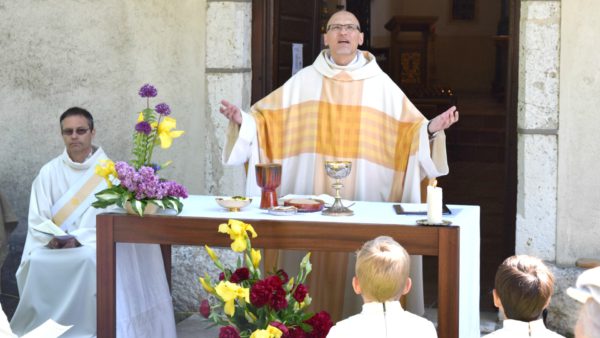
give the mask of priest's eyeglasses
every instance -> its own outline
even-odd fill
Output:
[[[327,27],[327,32],[332,31],[338,33],[342,31],[343,30],[345,30],[352,33],[360,31],[360,27],[358,25],[354,24],[332,24]]]
[[[61,132],[63,136],[70,136],[74,133],[76,133],[78,135],[83,135],[87,133],[90,129],[88,128],[81,128],[73,129],[70,128],[66,129],[62,129]]]

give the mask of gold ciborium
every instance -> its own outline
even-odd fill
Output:
[[[353,211],[343,205],[341,199],[340,190],[343,186],[340,180],[350,175],[352,163],[349,161],[325,161],[325,168],[327,175],[336,181],[331,185],[335,190],[335,200],[332,205],[322,212],[322,214],[332,216],[350,216],[354,214]]]

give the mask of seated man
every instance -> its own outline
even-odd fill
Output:
[[[28,223],[28,231],[21,262],[16,274],[20,298],[18,306],[11,322],[12,331],[21,336],[50,318],[63,325],[75,325],[62,337],[96,337],[96,215],[103,211],[91,207],[95,193],[105,188],[106,184],[102,178],[94,173],[96,165],[107,157],[102,149],[91,144],[95,133],[92,115],[82,108],[73,107],[64,112],[60,118],[61,131],[66,148],[62,154],[42,167],[32,186]],[[176,337],[172,305],[158,245],[118,244],[117,249],[118,260],[117,271],[117,337]],[[64,242],[52,234],[57,232],[55,225],[73,237]]]
[[[493,338],[508,337],[512,338],[527,337],[535,337],[558,338],[562,336],[547,329],[542,318],[542,312],[549,304],[553,292],[554,278],[551,272],[539,258],[523,255],[509,257],[499,266],[495,278],[495,288],[493,292],[494,303],[504,317],[503,328],[483,337],[486,338]]]
[[[410,260],[407,252],[402,246],[388,236],[380,236],[364,244],[357,254],[355,269],[356,274],[352,281],[352,285],[356,293],[361,295],[363,300],[362,312],[339,322],[332,328],[327,336],[332,338],[365,337],[381,338],[388,337],[417,337],[422,338],[437,337],[437,333],[433,324],[427,320],[403,309],[399,299],[410,291],[412,280],[408,277]]]

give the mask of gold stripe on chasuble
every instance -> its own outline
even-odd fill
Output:
[[[257,103],[254,115],[258,125],[259,146],[261,153],[261,161],[276,161],[306,153],[316,153],[324,156],[338,158],[362,158],[382,166],[399,171],[405,171],[409,155],[415,153],[418,148],[418,130],[423,117],[407,99],[402,107],[408,110],[402,113],[402,122],[377,109],[361,106],[362,90],[362,81],[345,82],[323,79],[322,101],[308,101],[293,105],[287,108],[281,108],[282,104],[275,101],[282,98],[279,93]]]
[[[83,201],[89,196],[103,179],[100,175],[94,174],[87,180],[84,184],[64,206],[53,216],[52,220],[59,228],[62,224],[81,203]]]

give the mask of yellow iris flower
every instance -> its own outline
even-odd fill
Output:
[[[140,112],[138,116],[138,118],[136,122],[137,123],[144,121],[144,117],[143,112]]]
[[[180,130],[171,130],[176,128],[176,119],[169,117],[165,117],[158,125],[157,129],[158,128],[157,132],[159,140],[160,140],[161,148],[165,149],[169,148],[172,144],[173,139],[181,136],[185,132]],[[151,124],[154,129],[157,124],[156,122]]]
[[[263,329],[256,330],[251,334],[250,338],[279,338],[283,335],[282,331],[277,328],[270,325],[266,328],[268,329],[262,330]]]
[[[251,251],[250,255],[252,263],[254,267],[254,268],[258,268],[261,260],[261,254],[259,250],[251,249]]]
[[[117,177],[117,173],[115,169],[115,165],[113,161],[111,160],[100,160],[100,164],[97,165],[95,169],[95,173],[100,176],[104,178],[109,188],[113,186],[112,181],[111,183],[110,177],[111,175],[114,179],[115,178]]]
[[[205,279],[205,278],[200,277],[199,280],[201,283],[203,287],[208,293],[215,294],[215,290]]]
[[[218,261],[218,259],[214,251],[207,245],[205,245],[205,249],[211,259],[214,263],[217,263]]]
[[[225,303],[224,308],[224,312],[231,317],[235,314],[235,308],[234,301],[237,299],[244,299],[248,303],[250,302],[249,295],[249,289],[241,287],[237,284],[226,281],[221,281],[215,288],[216,293],[223,301]]]
[[[242,252],[246,250],[247,246],[247,241],[248,236],[247,232],[251,232],[252,238],[258,237],[256,233],[251,225],[237,220],[230,219],[227,224],[220,224],[218,231],[221,233],[226,233],[230,235],[230,239],[233,240],[231,247],[233,251],[238,252]]]

